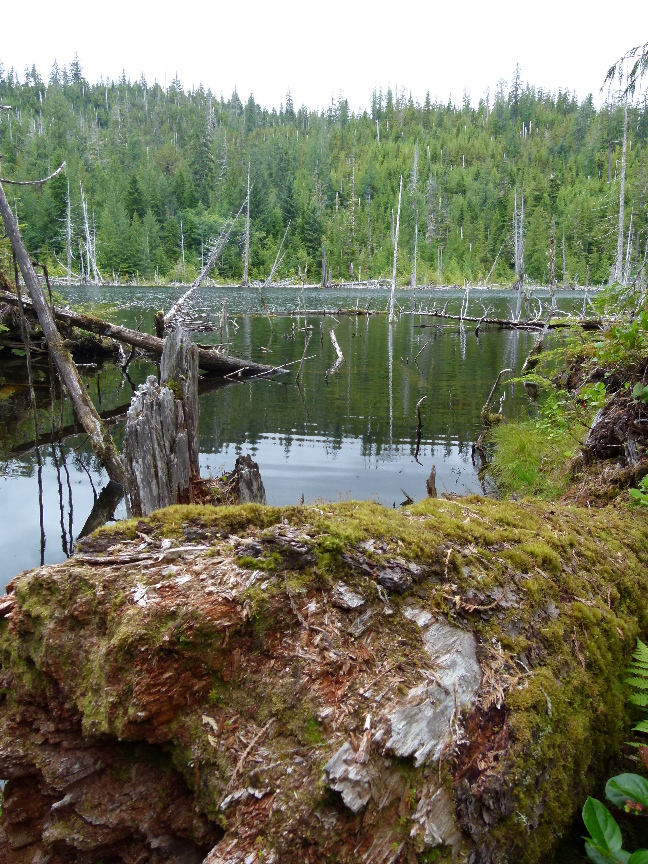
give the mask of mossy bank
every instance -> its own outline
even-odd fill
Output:
[[[0,604],[1,697],[0,712],[0,776],[6,780],[0,848],[7,862],[111,860],[238,862],[404,862],[454,859],[475,862],[545,862],[587,795],[604,776],[628,730],[622,675],[638,636],[648,631],[648,513],[628,508],[590,510],[539,502],[507,502],[471,498],[427,501],[396,512],[366,502],[279,509],[264,507],[176,507],[154,513],[149,519],[119,523],[90,537],[70,561],[19,575]]]

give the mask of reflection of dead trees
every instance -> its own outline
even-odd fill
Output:
[[[325,378],[328,382],[328,377],[336,371],[341,366],[344,361],[344,357],[338,343],[332,327],[329,331],[329,336],[336,352],[336,360],[333,365],[329,368],[325,374]]]
[[[419,456],[422,433],[423,424],[422,423],[420,407],[423,402],[428,396],[424,396],[416,403],[417,419],[416,438],[416,442],[415,461],[420,464],[418,457]]]
[[[73,326],[130,345],[155,356],[161,356],[163,348],[163,340],[152,335],[113,324],[93,316],[54,307],[53,316],[65,326]],[[244,377],[270,374],[274,371],[273,367],[223,355],[218,350],[198,349],[199,367],[204,371],[223,375],[234,374]],[[16,295],[0,290],[0,300],[14,306],[17,305]],[[33,311],[33,305],[25,301],[26,310]]]

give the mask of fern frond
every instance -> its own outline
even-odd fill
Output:
[[[648,690],[648,678],[626,678],[625,683],[629,684],[633,687],[640,690]]]
[[[631,662],[628,668],[631,669],[635,669],[639,671],[648,670],[648,663],[638,660],[636,660]]]
[[[633,658],[637,661],[648,664],[648,646],[639,639],[637,639],[637,646],[635,651],[633,654]]]
[[[641,693],[633,693],[628,697],[628,701],[632,704],[644,707],[648,706],[648,695]]]
[[[641,720],[635,727],[633,727],[634,731],[640,731],[638,732],[648,733],[648,720]]]

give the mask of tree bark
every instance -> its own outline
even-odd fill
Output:
[[[101,420],[87,392],[74,363],[56,327],[55,321],[43,295],[39,282],[11,211],[3,187],[0,183],[0,209],[6,233],[9,237],[28,292],[47,342],[50,353],[71,400],[76,414],[89,437],[93,450],[106,469],[111,480],[124,485],[125,475],[123,463],[109,433]]]
[[[622,152],[622,157],[620,185],[619,221],[618,225],[617,252],[612,282],[621,283],[623,276],[623,250],[624,228],[624,209],[625,187],[626,153],[627,141],[628,99],[626,93],[624,119],[624,128]]]

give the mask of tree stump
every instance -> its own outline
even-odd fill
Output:
[[[256,503],[265,505],[267,503],[265,489],[261,477],[258,464],[254,462],[249,454],[237,456],[235,467],[229,476],[230,481],[235,478],[235,492],[239,503]]]
[[[135,515],[147,515],[157,509],[176,503],[188,503],[191,499],[191,477],[199,475],[198,456],[198,418],[199,414],[198,391],[198,362],[197,349],[178,328],[165,341],[161,364],[161,384],[152,375],[138,389],[132,400],[128,413],[124,439],[124,455],[131,512]]]

